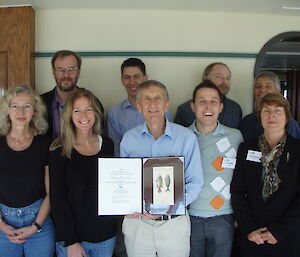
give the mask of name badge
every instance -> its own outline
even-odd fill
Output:
[[[216,143],[218,150],[222,153],[226,151],[226,150],[230,148],[230,143],[227,137],[223,138]]]
[[[260,163],[260,158],[261,160],[262,153],[258,151],[248,150],[248,151],[247,155],[246,160]]]
[[[223,158],[222,165],[223,169],[224,168],[234,169],[236,164],[236,159],[234,158]]]

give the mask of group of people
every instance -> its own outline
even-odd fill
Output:
[[[56,84],[53,90],[40,96],[29,86],[17,86],[8,90],[0,101],[0,257],[54,257],[94,257],[98,256],[159,257],[231,257],[233,241],[238,248],[237,256],[254,257],[271,257],[297,256],[299,250],[300,228],[300,131],[297,122],[291,118],[289,102],[280,94],[280,82],[275,73],[263,71],[254,80],[255,111],[242,119],[242,112],[239,104],[225,96],[230,89],[231,72],[228,66],[219,62],[208,65],[204,71],[201,83],[194,88],[192,99],[178,107],[174,124],[168,109],[170,101],[167,87],[160,82],[148,79],[145,65],[139,58],[130,58],[124,61],[121,67],[121,81],[127,92],[127,99],[109,109],[105,123],[103,106],[91,91],[77,86],[81,67],[81,58],[73,51],[63,50],[55,53],[52,59],[52,69]],[[153,215],[145,213],[134,213],[121,217],[97,216],[98,190],[97,180],[98,157],[151,157],[184,156],[185,201],[187,215]]]

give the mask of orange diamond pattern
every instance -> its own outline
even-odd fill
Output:
[[[211,206],[215,209],[220,209],[224,203],[225,201],[224,199],[219,196],[217,196],[210,201]]]
[[[211,163],[213,167],[214,167],[216,171],[222,171],[224,168],[222,166],[223,157],[219,156]]]

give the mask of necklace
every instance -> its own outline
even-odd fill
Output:
[[[12,143],[18,146],[20,145],[24,145],[29,143],[32,139],[32,136],[23,138],[21,139],[22,138],[18,138],[12,137],[8,135],[7,137],[10,141]]]

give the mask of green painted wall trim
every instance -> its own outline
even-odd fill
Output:
[[[86,51],[79,51],[78,54],[83,57],[122,57],[141,56],[146,57],[144,56],[155,57],[212,57],[221,58],[219,57],[226,58],[256,58],[258,54],[250,53],[241,53],[219,52],[197,52],[163,51],[151,51],[147,52],[143,51],[116,51],[96,51],[92,52]],[[36,52],[35,55],[37,57],[52,57],[55,52]]]

